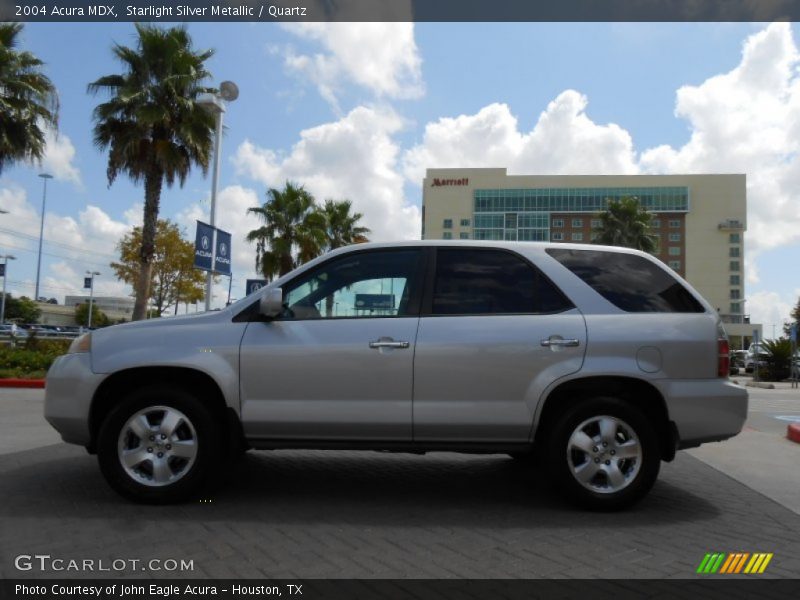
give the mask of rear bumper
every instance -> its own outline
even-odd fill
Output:
[[[706,442],[719,441],[735,436],[741,431],[747,417],[748,405],[748,395],[747,390],[724,379],[711,380],[675,380],[664,382],[661,387],[663,395],[667,400],[668,417],[675,425],[677,432],[679,449],[694,447]]]
[[[53,364],[48,372],[46,380],[44,414],[47,421],[58,431],[65,442],[87,446],[91,443],[91,435],[89,421],[91,402],[95,392],[105,376],[96,374],[91,371],[91,358],[89,353],[77,353],[60,356]]]

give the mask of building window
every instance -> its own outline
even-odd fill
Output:
[[[452,232],[446,231],[447,232],[443,232],[443,239],[448,240],[452,239]]]
[[[736,272],[740,271],[740,262],[738,261],[730,261],[729,268],[730,271],[734,271]]]
[[[681,225],[681,221],[676,219],[677,220],[669,220],[668,224],[670,228],[680,228]]]
[[[444,219],[443,222],[443,228],[446,229],[452,229],[453,225],[453,220],[451,219]]]
[[[572,219],[571,224],[573,228],[582,228],[583,226],[583,219]]]
[[[565,235],[561,232],[553,232],[551,235],[551,240],[554,241],[563,241]]]
[[[469,239],[469,233],[465,232],[460,232],[459,237],[461,239]]]
[[[583,241],[583,233],[577,232],[571,234],[571,240],[574,241]]]
[[[595,241],[599,238],[599,233],[595,232],[592,232],[590,235],[590,240],[594,242]]]
[[[463,227],[469,227],[471,222],[470,219],[461,219],[460,222],[460,226]]]
[[[661,227],[661,223],[660,219],[651,219],[651,227],[654,228],[659,228]]]
[[[731,275],[730,278],[730,285],[732,286],[736,286],[740,285],[740,276],[738,275]]]
[[[674,261],[669,261],[668,266],[674,270],[678,271],[681,267],[681,261],[677,260],[672,260]]]
[[[733,244],[737,244],[741,243],[741,235],[738,233],[733,233],[729,234],[729,243]]]
[[[739,300],[740,298],[740,290],[738,289],[731,289],[730,292],[730,299],[733,300]]]
[[[672,246],[668,248],[668,254],[671,256],[680,256],[681,254],[681,248],[679,247]]]
[[[552,223],[552,227],[555,228],[563,228],[564,226],[564,220],[562,219],[553,219]]]
[[[733,258],[739,258],[740,256],[740,248],[738,247],[733,247],[729,248],[729,256]]]
[[[741,304],[737,302],[734,302],[730,304],[730,313],[735,314],[740,314],[741,312]]]
[[[670,233],[669,236],[669,241],[672,242],[680,242],[681,238],[681,234],[679,233]]]
[[[601,219],[592,219],[591,222],[591,227],[592,229],[596,229],[601,227]]]

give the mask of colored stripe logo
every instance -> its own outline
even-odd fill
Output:
[[[769,563],[774,555],[773,553],[707,553],[697,569],[696,573],[701,574],[760,574],[764,573]]]

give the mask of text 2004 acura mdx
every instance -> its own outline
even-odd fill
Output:
[[[642,497],[655,483],[661,460],[672,460],[675,450],[728,438],[739,433],[747,413],[747,392],[728,381],[728,343],[716,311],[684,281],[656,259],[638,251],[598,246],[529,243],[430,241],[350,246],[316,259],[220,312],[125,324],[83,335],[51,368],[47,378],[45,416],[67,442],[83,445],[98,455],[101,470],[113,489],[132,499],[150,502],[174,501],[194,495],[220,471],[223,461],[245,448],[343,448],[408,451],[496,452],[535,457],[560,489],[586,506],[618,509]]]

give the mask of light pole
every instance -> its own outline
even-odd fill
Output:
[[[90,275],[90,298],[88,316],[88,321],[87,328],[91,329],[92,320],[93,304],[93,292],[94,280],[95,276],[102,274],[96,271],[86,271],[86,275]]]
[[[220,85],[219,92],[214,94],[202,94],[196,99],[197,104],[213,112],[215,117],[214,160],[213,158],[210,216],[210,224],[213,229],[211,270],[207,273],[205,301],[205,310],[210,311],[211,301],[213,274],[215,266],[216,244],[215,214],[220,162],[223,115],[225,111],[225,102],[232,102],[238,98],[239,92],[237,85],[230,81],[223,81]]]
[[[0,258],[3,258],[3,265],[2,274],[3,278],[2,299],[0,306],[0,323],[4,324],[5,322],[6,291],[7,269],[8,267],[8,260],[14,260],[17,258],[12,255],[4,255]]]
[[[43,179],[43,189],[42,206],[40,226],[40,232],[38,254],[37,269],[35,289],[34,300],[38,302],[40,289],[39,285],[40,281],[41,261],[42,251],[43,233],[46,205],[47,180],[53,178],[53,176],[47,173],[42,173],[38,176]]]

